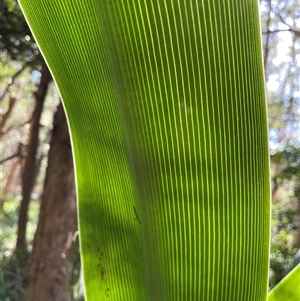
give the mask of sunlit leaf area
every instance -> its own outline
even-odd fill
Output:
[[[79,246],[73,164],[66,120],[63,111],[59,92],[16,0],[4,0],[0,10],[0,42],[1,46],[0,85],[0,112],[1,116],[0,139],[1,150],[0,163],[1,196],[0,201],[1,240],[0,249],[0,299],[4,301],[15,301],[24,299],[29,290],[28,279],[38,277],[40,266],[35,266],[36,255],[42,257],[47,249],[56,249],[62,247],[59,260],[53,259],[53,267],[62,265],[61,260],[67,261],[57,279],[49,271],[49,279],[44,280],[51,286],[51,281],[64,281],[62,300],[84,301],[84,284],[81,267]],[[300,15],[299,2],[295,0],[260,0],[261,29],[267,101],[271,178],[271,238],[269,272],[269,290],[275,287],[300,261]],[[100,245],[95,252],[98,256],[99,276],[104,284],[103,291],[109,301],[110,289],[106,284],[106,276],[103,264],[105,256]],[[54,227],[56,224],[63,225],[56,233],[63,233],[62,237],[57,234],[57,242],[48,244],[47,239],[54,239],[43,234],[43,229]],[[137,224],[141,223],[139,209],[134,206],[132,212]],[[48,214],[53,215],[53,224],[44,225],[41,220]],[[60,197],[59,191],[69,202],[68,207],[54,201]],[[55,191],[52,204],[45,200],[51,191]],[[51,142],[60,141],[62,146],[54,146],[49,154]],[[187,114],[189,109],[183,102],[181,107]],[[65,167],[60,173],[55,173],[60,165]],[[82,141],[83,147],[89,141]]]

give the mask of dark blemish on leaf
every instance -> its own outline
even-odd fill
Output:
[[[99,259],[102,259],[103,255],[103,253],[101,249],[99,248],[101,247],[98,247]]]
[[[139,222],[141,225],[141,222],[138,217],[137,213],[136,208],[134,205],[133,208],[136,218],[134,219]]]
[[[106,282],[105,279],[105,268],[102,266],[101,265],[100,272],[101,276],[101,280],[104,282]]]
[[[103,252],[100,248],[100,247],[97,248],[99,256],[98,259],[99,260],[98,264],[98,268],[100,268],[100,276],[103,283],[106,283],[106,271],[104,266],[103,265]],[[108,296],[109,298],[109,294],[110,288],[106,287],[106,290],[104,292],[107,298]]]

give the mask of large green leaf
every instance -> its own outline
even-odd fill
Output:
[[[112,1],[20,0],[23,10],[60,90],[68,118],[75,157],[78,196],[80,239],[87,301],[100,300],[106,296],[112,300],[267,300],[270,204],[269,168],[267,126],[258,9],[257,0],[212,0]]]

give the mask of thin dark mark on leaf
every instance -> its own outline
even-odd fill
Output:
[[[105,278],[105,270],[103,266],[101,266],[100,271],[101,276],[101,280],[105,283],[106,283]]]
[[[102,282],[106,284],[107,283],[106,278],[106,272],[105,268],[103,264],[103,252],[100,248],[100,247],[97,248],[99,256],[98,258],[99,262],[98,261],[98,266],[100,269],[100,275]],[[105,292],[104,290],[106,297],[109,297],[109,293],[110,289],[109,287],[106,287]]]
[[[99,248],[101,247],[98,247],[99,259],[100,264],[101,264],[103,256],[103,253],[101,249]]]
[[[136,218],[135,220],[138,221],[141,225],[141,222],[138,217],[137,213],[136,208],[134,205],[133,208]]]

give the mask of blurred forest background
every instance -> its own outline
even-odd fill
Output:
[[[75,188],[71,149],[66,121],[58,92],[55,85],[23,16],[15,0],[3,0],[1,4],[0,42],[1,46],[0,101],[1,106],[0,139],[1,146],[0,171],[1,191],[0,206],[1,232],[0,257],[1,264],[0,275],[0,299],[5,301],[14,300],[41,300],[53,300],[45,296],[41,299],[33,299],[35,289],[43,287],[57,291],[63,300],[83,300],[80,272],[80,260],[77,233]],[[270,288],[274,287],[292,268],[299,261],[300,237],[300,10],[298,0],[260,0],[260,6],[262,27],[263,53],[268,102],[272,195],[272,227],[270,269]],[[43,266],[43,262],[51,263]]]

